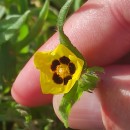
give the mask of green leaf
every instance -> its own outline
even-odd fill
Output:
[[[0,20],[2,18],[5,13],[6,9],[5,11],[5,7],[0,5]]]
[[[67,0],[67,1],[61,9],[59,13],[58,20],[58,30],[59,34],[60,44],[62,44],[68,48],[70,50],[78,57],[84,61],[84,71],[86,69],[87,65],[86,66],[86,61],[82,55],[74,45],[73,47],[73,45],[69,39],[65,34],[63,30],[63,28],[66,18],[68,12],[73,1],[74,0]]]
[[[18,20],[19,16],[17,15],[13,15],[9,17],[8,17],[5,19],[0,21],[0,34],[6,30]]]
[[[78,80],[73,87],[68,93],[64,95],[61,101],[61,103],[59,107],[59,111],[61,115],[63,123],[64,123],[65,127],[68,127],[68,117],[71,109],[74,103],[79,99],[83,92],[83,89],[81,89],[78,83]]]
[[[49,10],[49,0],[46,0],[46,1],[42,9],[41,10],[39,15],[38,20],[35,25],[34,25],[29,33],[25,38],[26,39],[24,39],[20,42],[18,43],[17,50],[20,50],[33,40],[36,38],[34,37],[37,37],[41,30],[43,26],[44,22],[47,17]]]
[[[12,52],[14,52],[11,46],[9,45],[11,44],[2,44],[0,47],[0,84],[2,84],[11,85],[12,81],[11,80],[14,76],[16,72],[15,68],[16,66],[16,57],[14,57],[14,53]]]
[[[23,24],[20,29],[19,32],[19,36],[18,34],[17,40],[20,41],[24,39],[27,35],[29,33],[29,29],[27,25],[25,24]]]
[[[66,1],[67,0],[56,1],[58,0],[51,0],[51,2],[59,8],[61,8],[64,4]]]
[[[0,46],[3,42],[4,43],[9,40],[14,36],[15,36],[20,27],[21,27],[27,18],[30,13],[30,11],[25,12],[16,22],[15,22],[11,25],[5,30],[3,31],[5,32],[1,32],[0,35]]]
[[[28,10],[28,1],[26,0],[18,0],[18,4],[20,7],[20,12],[23,13],[27,10]]]
[[[82,1],[83,0],[75,0],[74,3],[74,10],[75,10],[79,9],[80,5],[81,7]]]
[[[51,8],[50,7],[49,15],[48,13],[47,21],[49,21],[49,23],[51,26],[55,26],[57,23],[57,17],[58,13],[55,9]]]
[[[39,20],[43,21],[44,20],[46,19],[48,14],[49,8],[49,0],[46,0],[46,1],[43,7],[40,12],[39,16]]]

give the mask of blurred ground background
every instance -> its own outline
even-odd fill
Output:
[[[52,105],[43,106],[35,108],[30,108],[24,107],[16,103],[12,98],[10,92],[12,84],[19,72],[29,59],[40,46],[57,30],[56,28],[58,12],[66,0],[50,0],[49,8],[46,9],[46,12],[43,13],[43,7],[46,0],[0,0],[0,130],[64,130],[66,129],[63,125],[58,119],[55,115],[53,110]],[[83,4],[83,0],[75,0],[69,13],[70,14],[79,8]],[[66,130],[71,130],[69,128]]]

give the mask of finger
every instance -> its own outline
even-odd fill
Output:
[[[90,94],[86,92],[81,98],[78,102],[75,103],[71,110],[69,117],[69,125],[71,128],[78,129],[100,129],[98,130],[104,129],[102,122],[103,118],[103,122],[107,130],[129,130],[130,128],[129,122],[130,120],[130,69],[130,65],[116,66],[117,65],[114,66],[107,67],[105,68],[105,72],[106,73],[101,76],[101,81],[96,91],[96,95],[95,97],[94,93]],[[58,117],[61,119],[59,112],[59,107],[62,97],[63,96],[59,95],[58,96],[54,96],[53,103],[54,109]],[[102,119],[101,118],[100,105],[101,102],[102,111]]]
[[[127,0],[122,1],[120,0],[118,2],[115,0],[108,1],[102,0],[91,0],[83,6],[73,15],[68,20],[65,25],[65,32],[74,44],[84,56],[86,59],[88,64],[91,65],[101,65],[101,66],[109,64],[113,62],[121,57],[127,53],[130,49],[130,35],[129,31],[130,27],[130,18],[129,7],[130,5]],[[38,72],[35,68],[33,62],[33,58],[32,58],[23,69],[17,78],[13,85],[12,91],[12,95],[15,100],[20,103],[24,105],[35,106],[50,102],[52,96],[44,95],[43,96],[40,89],[39,80],[39,76]],[[59,42],[57,33],[55,34],[48,42],[39,49],[42,50],[50,50],[54,49]]]
[[[100,98],[101,102],[103,117],[103,121],[107,130],[129,130],[130,128],[130,123],[129,125],[130,117],[130,65],[125,65],[123,66],[115,66],[106,68],[106,73],[102,77],[102,82],[100,82],[99,93]]]
[[[39,106],[41,105],[50,103],[52,99],[52,95],[47,95],[45,94],[43,95],[39,86],[40,86],[39,77],[39,73],[32,65],[28,65],[31,63],[28,63],[20,73],[17,78],[14,84],[13,83],[13,87],[11,91],[13,98],[19,103],[25,106],[29,106],[30,107],[35,106]]]
[[[126,54],[129,53],[130,47],[130,13],[128,13],[130,9],[130,5],[128,1],[126,0],[123,1],[119,0],[120,1],[112,0],[89,0],[84,6],[80,8],[80,10],[73,15],[67,22],[65,27],[65,31],[68,36],[69,36],[71,40],[84,56],[86,58],[88,65],[107,65],[114,62]]]
[[[97,98],[94,94],[95,93],[90,93],[84,92],[84,93],[80,99],[80,100],[75,103],[72,108],[69,116],[69,126],[74,129],[78,129],[82,130],[80,129],[89,130],[103,130],[104,128],[101,117],[100,106],[100,104]],[[55,112],[60,119],[61,119],[59,112],[59,108],[60,102],[62,98],[62,96],[60,95],[56,95],[58,96],[54,96],[53,100],[53,104]]]

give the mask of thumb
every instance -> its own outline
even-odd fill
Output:
[[[104,130],[103,121],[102,123],[100,108],[100,104],[97,98],[94,93],[90,93],[84,92],[79,101],[76,102],[73,106],[70,112],[68,120],[69,126],[70,127],[74,129],[78,129],[82,130],[80,129],[87,130]],[[53,104],[54,110],[59,119],[62,120],[62,119],[59,112],[59,107],[62,97],[62,95],[57,95],[53,97]]]
[[[119,65],[116,65],[108,67],[105,68],[105,72],[106,73],[101,76],[101,82],[100,82],[97,90],[96,91],[96,97],[93,92],[92,94],[85,92],[79,101],[75,103],[71,110],[69,117],[69,126],[72,128],[77,129],[81,129],[104,130],[103,123],[104,123],[105,128],[108,130],[130,130],[130,124],[129,126],[130,116],[130,69],[130,65],[122,65],[124,66]],[[59,105],[62,97],[63,96],[59,95],[58,96],[54,96],[53,101],[53,103],[54,109],[58,117],[60,118],[59,111]],[[101,103],[102,113],[102,119],[101,116],[100,105]]]

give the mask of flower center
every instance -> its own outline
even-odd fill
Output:
[[[72,79],[72,75],[75,73],[76,69],[75,65],[71,62],[69,58],[65,56],[61,57],[58,59],[53,60],[51,65],[50,67],[53,73],[53,77],[52,78],[54,82],[58,84],[62,84],[62,82],[65,86],[67,84],[70,79]]]
[[[64,78],[70,75],[70,71],[68,65],[64,64],[59,64],[61,65],[58,65],[56,69],[56,73],[62,78]]]

